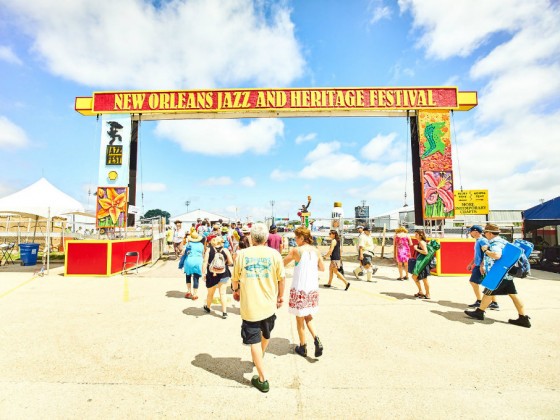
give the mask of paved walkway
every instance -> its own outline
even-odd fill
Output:
[[[506,418],[560,418],[560,334],[560,275],[535,271],[535,277],[516,282],[533,324],[531,330],[507,324],[508,318],[517,317],[509,297],[500,298],[501,312],[489,311],[486,322],[473,321],[464,315],[465,304],[473,302],[473,295],[465,277],[431,277],[432,301],[417,301],[410,296],[416,291],[413,283],[394,280],[397,271],[386,259],[374,283],[354,281],[346,293],[337,281],[333,289],[321,289],[317,329],[326,349],[321,359],[299,357],[292,352],[297,335],[294,318],[289,316],[285,307],[278,311],[278,320],[265,361],[272,390],[266,395],[249,386],[254,370],[248,348],[241,345],[238,303],[230,302],[229,319],[223,321],[217,312],[208,315],[202,310],[203,300],[184,300],[184,279],[174,260],[141,269],[139,274],[106,278],[62,276],[62,267],[51,269],[50,276],[33,276],[34,268],[23,272],[0,267],[0,419],[46,418],[117,419],[128,418],[424,418],[436,419],[493,417]],[[355,265],[346,262],[348,273]]]

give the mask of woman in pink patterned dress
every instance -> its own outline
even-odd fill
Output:
[[[307,347],[305,335],[305,325],[313,337],[315,346],[315,357],[321,356],[323,351],[323,346],[319,338],[316,334],[313,320],[313,316],[318,310],[319,289],[318,274],[319,271],[324,271],[324,267],[322,257],[318,249],[312,246],[313,240],[309,229],[301,227],[295,230],[295,239],[297,247],[292,248],[288,254],[284,259],[284,266],[288,265],[291,261],[295,261],[295,265],[292,284],[290,290],[289,308],[288,312],[296,316],[297,328],[300,344],[295,347],[295,352],[303,357],[307,357]]]
[[[410,248],[413,244],[411,239],[406,228],[401,226],[395,230],[394,245],[394,257],[397,264],[399,273],[399,278],[396,280],[408,280],[408,261],[411,257],[411,253]]]

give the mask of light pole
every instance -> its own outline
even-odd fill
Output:
[[[189,211],[189,207],[191,203],[191,202],[192,201],[189,200],[185,201],[185,204],[187,208],[187,214]]]
[[[276,201],[272,200],[270,202],[272,210],[272,225],[276,224],[274,222],[274,206],[275,202]]]

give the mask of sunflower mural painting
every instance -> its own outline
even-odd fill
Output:
[[[449,111],[419,111],[418,116],[418,123],[420,138],[420,166],[423,179],[422,190],[424,219],[431,219],[454,218],[455,214],[451,149],[450,122]]]
[[[125,227],[126,225],[127,202],[128,188],[126,187],[98,187],[97,192],[96,226],[98,228],[104,228]]]

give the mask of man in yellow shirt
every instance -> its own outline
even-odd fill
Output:
[[[251,345],[251,356],[259,374],[252,377],[251,384],[262,392],[269,392],[269,384],[264,372],[263,361],[263,355],[268,345],[271,331],[274,327],[276,309],[280,308],[283,302],[283,298],[285,282],[285,271],[280,253],[276,250],[267,246],[268,228],[262,223],[255,223],[250,230],[252,246],[238,251],[232,277],[232,287],[234,294],[234,299],[240,300],[240,312],[242,320],[241,336],[244,344]]]
[[[354,273],[357,279],[360,280],[360,272],[364,270],[366,271],[366,277],[368,282],[372,280],[372,276],[377,272],[378,268],[376,265],[373,265],[374,250],[375,246],[371,234],[369,227],[363,227],[363,234],[359,236],[358,241],[358,250],[359,254],[360,266],[355,269]]]

